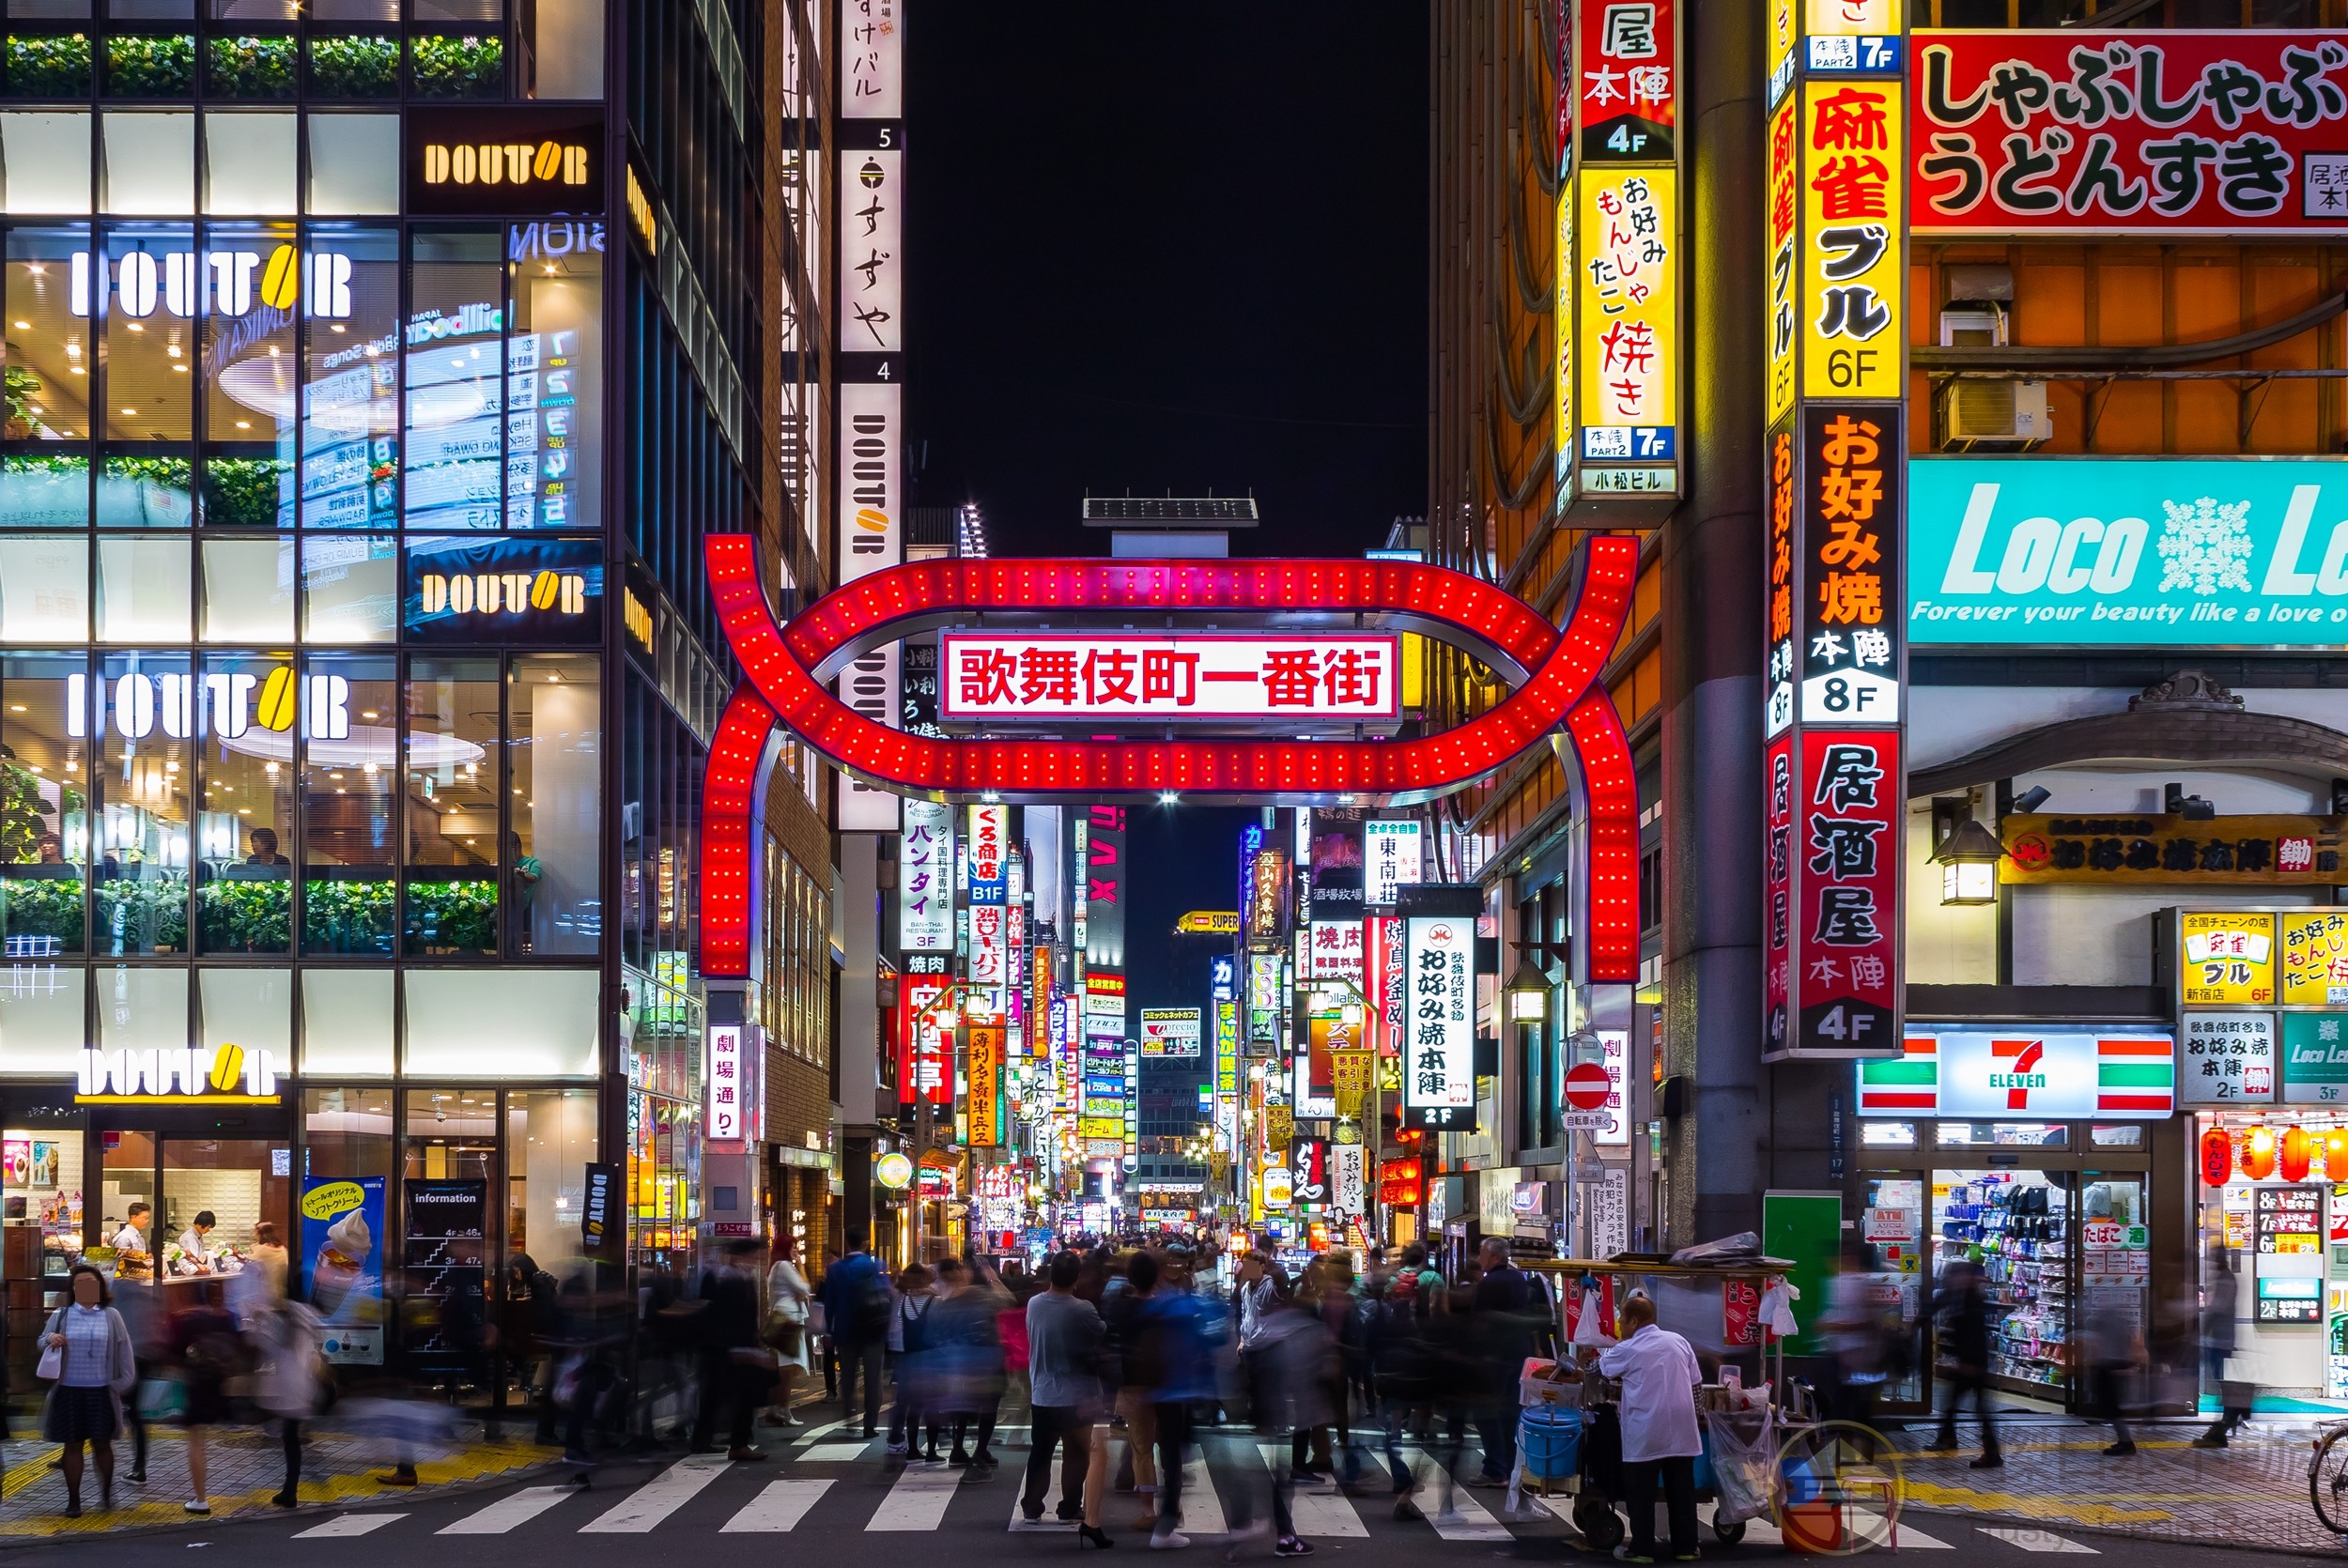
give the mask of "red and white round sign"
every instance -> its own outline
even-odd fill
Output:
[[[1598,1111],[1605,1108],[1612,1090],[1612,1083],[1605,1067],[1593,1063],[1575,1065],[1567,1074],[1564,1084],[1566,1100],[1573,1109],[1581,1111]]]

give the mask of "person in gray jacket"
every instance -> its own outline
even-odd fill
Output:
[[[1081,1524],[1091,1429],[1103,1403],[1099,1361],[1104,1325],[1096,1307],[1073,1293],[1082,1264],[1076,1253],[1064,1250],[1052,1257],[1048,1271],[1049,1288],[1031,1297],[1026,1307],[1032,1396],[1032,1437],[1021,1506],[1027,1520],[1041,1520],[1055,1445],[1064,1450],[1058,1519]]]
[[[2227,1366],[2237,1346],[2238,1284],[2222,1239],[2212,1246],[2202,1295],[2200,1331],[2206,1380],[2219,1390],[2220,1408],[2217,1420],[2191,1444],[2197,1448],[2226,1448],[2230,1432],[2249,1419],[2250,1408],[2229,1407],[2225,1402]]]

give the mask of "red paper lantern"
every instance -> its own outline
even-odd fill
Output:
[[[2277,1153],[2277,1138],[2272,1130],[2263,1127],[2250,1129],[2244,1138],[2240,1158],[2241,1168],[2245,1176],[2252,1180],[2263,1180],[2275,1172]]]
[[[2303,1128],[2293,1126],[2282,1133],[2279,1143],[2279,1169],[2283,1179],[2290,1182],[2303,1181],[2308,1174],[2313,1151],[2312,1141]]]
[[[2213,1127],[2202,1134],[2200,1144],[2201,1167],[2204,1184],[2213,1187],[2222,1187],[2231,1177],[2233,1168],[2233,1147],[2232,1135],[2223,1128]]]
[[[2336,1129],[2325,1134],[2323,1142],[2327,1177],[2336,1182],[2348,1182],[2348,1130]]]

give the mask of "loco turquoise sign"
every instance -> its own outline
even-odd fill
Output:
[[[1908,468],[1908,635],[1911,645],[2043,644],[2232,646],[2336,645],[2348,640],[2348,460],[2014,457],[1917,458]]]

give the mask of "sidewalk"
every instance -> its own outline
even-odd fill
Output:
[[[2258,1419],[2224,1450],[2196,1450],[2188,1444],[2206,1423],[2184,1421],[2139,1423],[2135,1432],[2139,1452],[2132,1457],[2105,1457],[2110,1428],[2072,1419],[2006,1419],[1999,1422],[2005,1466],[1991,1471],[1969,1468],[1979,1450],[1977,1424],[1959,1422],[1959,1450],[1937,1451],[1929,1425],[1899,1434],[1907,1506],[1993,1518],[2083,1528],[2144,1538],[2278,1550],[2337,1551],[2344,1543],[2318,1521],[2309,1501],[2307,1470],[2316,1424],[2302,1415]]]
[[[66,1494],[62,1474],[51,1468],[58,1445],[27,1437],[0,1443],[0,1538],[39,1537],[204,1523],[181,1507],[190,1498],[184,1434],[179,1428],[151,1426],[147,1484],[129,1483],[130,1442],[127,1432],[116,1444],[115,1509],[101,1511],[95,1467],[85,1462],[81,1519],[63,1518]],[[302,1509],[436,1493],[517,1475],[558,1460],[562,1450],[527,1441],[527,1423],[508,1422],[500,1440],[488,1440],[478,1422],[460,1426],[460,1447],[417,1464],[420,1485],[414,1489],[381,1487],[373,1477],[391,1469],[389,1446],[381,1440],[324,1433],[305,1437],[300,1502]],[[278,1512],[270,1501],[283,1482],[284,1457],[277,1427],[273,1424],[210,1428],[208,1450],[212,1520]],[[19,1411],[15,1423],[21,1431],[38,1426]]]

